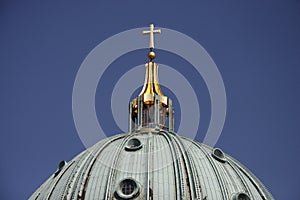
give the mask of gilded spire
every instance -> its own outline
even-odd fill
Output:
[[[167,100],[165,96],[163,94],[160,88],[158,76],[158,65],[155,63],[151,61],[154,60],[156,56],[153,50],[154,48],[154,34],[160,34],[161,30],[160,29],[156,30],[154,29],[154,25],[150,23],[150,29],[142,32],[144,35],[149,34],[150,36],[150,40],[149,44],[150,52],[148,53],[148,57],[150,60],[146,65],[146,72],[144,85],[142,90],[140,94],[138,95],[143,95],[144,97],[144,102],[147,104],[153,104],[154,96],[154,94],[162,96],[161,97],[161,102],[167,105]]]

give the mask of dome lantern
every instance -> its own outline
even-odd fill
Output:
[[[137,132],[144,128],[147,128],[159,130],[162,129],[170,131],[174,131],[174,111],[171,99],[166,96],[164,96],[160,88],[158,76],[158,66],[153,60],[157,57],[154,51],[154,34],[162,33],[160,29],[154,31],[154,25],[150,23],[150,31],[143,31],[143,34],[149,34],[150,36],[149,48],[150,50],[148,54],[149,62],[145,64],[146,69],[145,80],[143,88],[139,95],[130,103],[129,112],[129,133]]]

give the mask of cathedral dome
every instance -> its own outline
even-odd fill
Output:
[[[56,172],[34,193],[30,199],[67,199],[179,199],[226,200],[245,200],[249,199],[256,200],[260,200],[273,199],[271,195],[259,180],[245,167],[237,161],[217,148],[214,149],[203,144],[167,131],[157,131],[149,129],[145,129],[137,133],[125,134],[120,134],[106,139],[99,142],[76,157],[68,163],[62,162]]]
[[[143,34],[150,34],[150,51],[148,55],[149,61],[146,65],[146,73],[144,86],[140,94],[130,102],[129,111],[129,133],[113,136],[99,142],[76,157],[68,163],[64,161],[60,162],[56,172],[31,196],[30,200],[38,200],[51,199],[55,200],[88,199],[95,200],[106,199],[145,199],[150,200],[155,199],[169,199],[230,200],[269,200],[274,199],[261,182],[244,166],[218,148],[213,148],[187,138],[180,136],[174,132],[174,111],[171,100],[161,92],[158,77],[158,66],[153,60],[155,59],[153,33],[160,33],[160,30],[154,30],[154,26],[150,24],[150,31],[144,31]]]

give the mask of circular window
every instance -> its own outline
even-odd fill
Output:
[[[125,150],[130,151],[134,151],[138,150],[142,148],[142,144],[141,141],[136,138],[134,138],[130,139],[127,143],[126,148],[125,146]]]
[[[58,167],[55,173],[54,172],[54,177],[56,177],[62,170],[67,164],[68,163],[64,160],[62,160],[58,165]]]
[[[225,155],[221,149],[217,148],[215,148],[214,150],[213,148],[212,155],[213,157],[219,161],[224,162],[226,162],[226,158]]]
[[[116,189],[116,193],[117,197],[121,198],[122,199],[131,199],[139,195],[139,187],[138,183],[134,180],[130,178],[126,178],[128,179],[123,179],[123,180],[119,182],[118,188]]]
[[[243,192],[239,193],[238,193],[234,195],[232,199],[235,200],[250,200],[250,197],[245,193],[241,193]]]

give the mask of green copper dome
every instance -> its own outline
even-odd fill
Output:
[[[268,200],[273,198],[261,182],[246,168],[237,161],[223,152],[219,149],[213,149],[203,144],[167,131],[157,131],[149,129],[136,133],[116,135],[99,142],[76,157],[65,165],[61,164],[60,168],[29,198],[33,200],[47,199],[60,200],[79,199],[185,199],[218,200],[250,199],[255,200]]]

